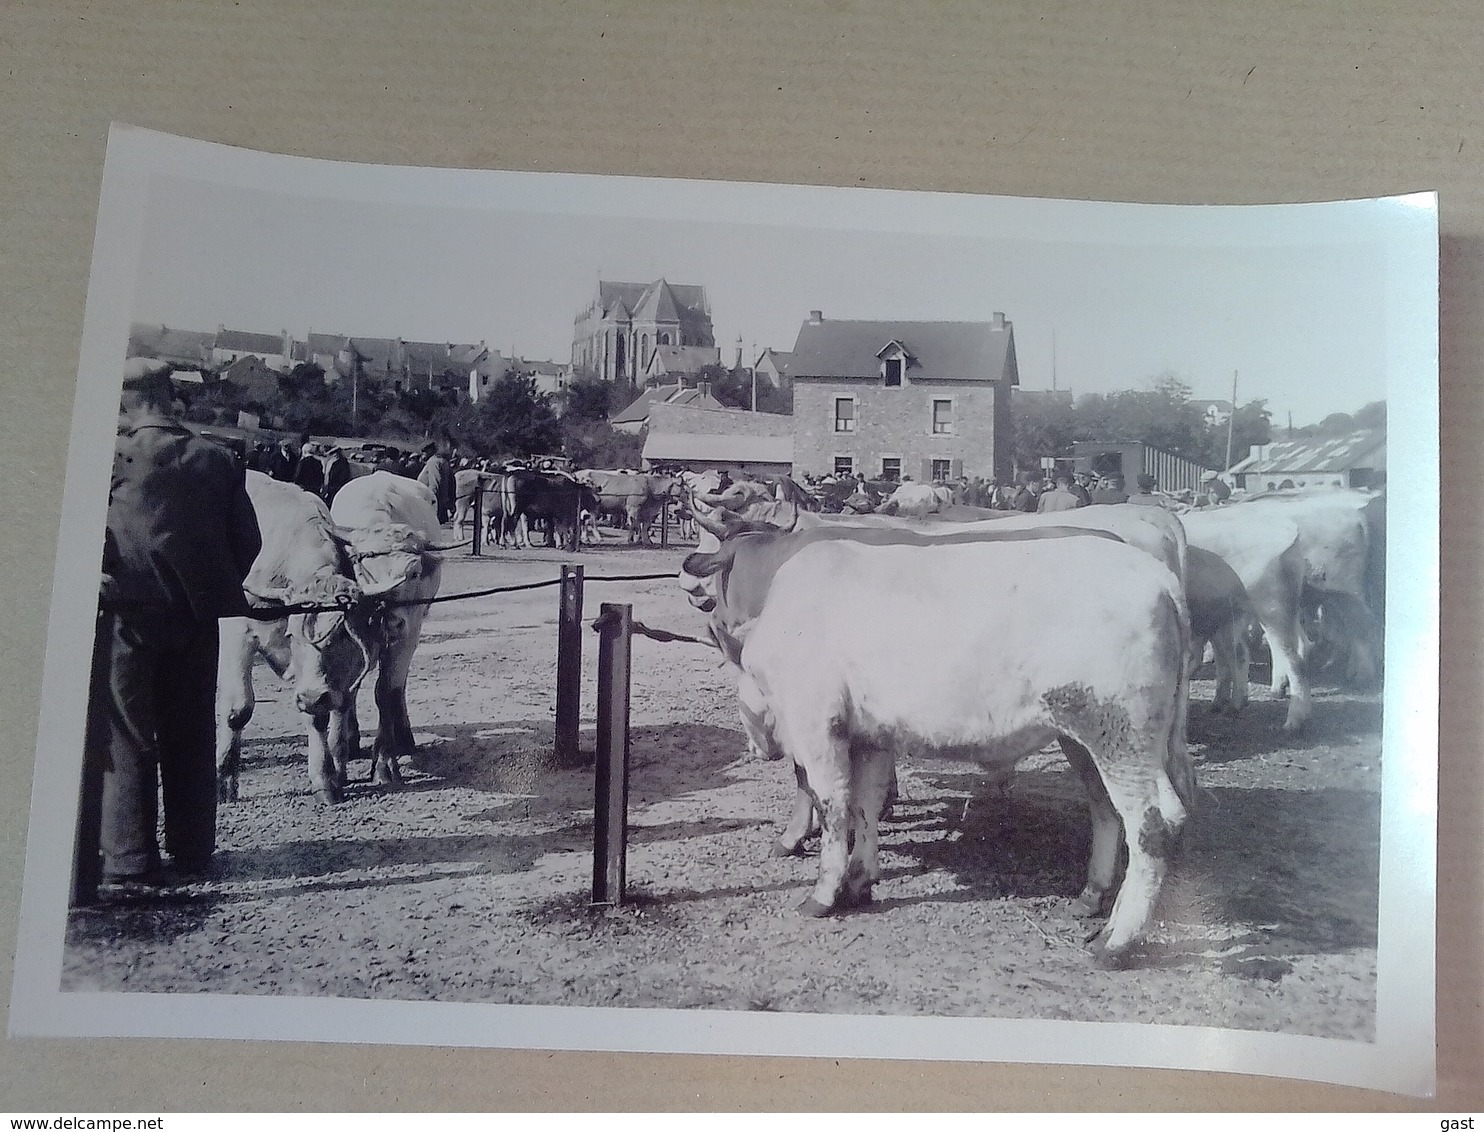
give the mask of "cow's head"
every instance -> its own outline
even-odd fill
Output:
[[[379,645],[373,615],[360,587],[350,577],[330,567],[303,579],[249,579],[245,587],[258,604],[267,607],[314,607],[308,612],[292,612],[283,618],[283,631],[289,643],[289,665],[284,675],[294,693],[296,707],[321,725],[331,711],[341,710],[352,701],[363,677],[375,661]]]

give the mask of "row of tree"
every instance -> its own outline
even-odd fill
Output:
[[[1016,460],[1019,467],[1035,467],[1042,456],[1069,457],[1076,441],[1143,442],[1218,470],[1245,457],[1251,445],[1263,445],[1279,439],[1332,435],[1385,426],[1385,402],[1372,402],[1353,414],[1333,413],[1317,425],[1275,433],[1265,400],[1254,400],[1237,407],[1230,421],[1212,422],[1201,406],[1190,402],[1191,388],[1178,376],[1166,372],[1153,380],[1149,388],[1073,397],[1041,394],[1012,399]]]
[[[314,364],[301,364],[265,389],[261,381],[252,391],[227,379],[212,382],[191,393],[186,418],[202,423],[235,424],[239,412],[253,413],[266,425],[294,433],[400,440],[417,447],[429,440],[455,442],[462,451],[499,458],[562,453],[588,467],[638,467],[641,439],[614,431],[608,423],[614,391],[602,382],[577,382],[558,397],[538,391],[534,378],[512,371],[493,381],[477,403],[469,401],[454,382],[407,389],[390,388],[379,382],[325,381],[324,371]]]

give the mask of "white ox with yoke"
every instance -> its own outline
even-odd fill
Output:
[[[374,691],[379,720],[373,760],[373,783],[398,786],[402,781],[398,758],[415,755],[415,742],[406,705],[406,686],[412,659],[418,644],[428,602],[437,595],[441,578],[441,558],[432,550],[440,530],[433,493],[416,481],[384,471],[350,481],[337,495],[330,513],[349,541],[348,553],[363,593],[383,599],[379,612],[381,649]]]
[[[1007,766],[1057,740],[1088,794],[1093,830],[1088,880],[1075,906],[1095,915],[1118,890],[1109,919],[1093,944],[1100,961],[1120,965],[1148,922],[1172,851],[1193,803],[1194,776],[1185,741],[1189,625],[1180,581],[1147,553],[1093,534],[1041,541],[873,546],[837,538],[800,548],[778,570],[765,605],[741,647],[742,679],[766,753],[790,758],[822,817],[819,881],[801,909],[811,915],[869,901],[880,874],[877,823],[898,752],[917,751]],[[1117,576],[1116,590],[1082,584],[1097,576]],[[1127,846],[1128,864],[1121,888],[1117,880],[1120,843]]]
[[[373,553],[372,541],[385,541],[386,532],[360,533],[338,529],[320,498],[294,485],[249,470],[245,480],[262,536],[262,547],[243,585],[251,606],[267,616],[223,619],[220,626],[217,699],[217,743],[218,793],[223,802],[238,798],[242,733],[254,710],[253,662],[260,655],[290,687],[297,707],[307,719],[308,773],[314,791],[327,803],[343,798],[347,760],[358,752],[354,697],[366,673],[376,664],[384,646],[381,628],[351,561],[353,556]]]

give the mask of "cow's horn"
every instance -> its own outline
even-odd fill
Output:
[[[696,522],[706,530],[719,538],[724,539],[728,536],[729,531],[725,522],[717,519],[697,507],[693,512]]]

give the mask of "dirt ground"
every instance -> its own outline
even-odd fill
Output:
[[[557,593],[553,588],[433,606],[409,682],[409,707],[422,754],[398,793],[356,782],[343,805],[319,805],[308,791],[301,720],[281,685],[259,665],[257,714],[247,732],[240,801],[220,810],[221,877],[162,903],[75,911],[69,923],[63,987],[74,990],[197,992],[500,1003],[1063,1019],[1200,1025],[1354,1039],[1374,1037],[1380,791],[1380,698],[1318,689],[1310,731],[1297,743],[1280,732],[1285,706],[1267,699],[1265,667],[1254,666],[1254,702],[1237,720],[1206,716],[1213,684],[1197,679],[1191,731],[1203,800],[1200,815],[1134,970],[1100,971],[1083,947],[1090,926],[1068,910],[1085,874],[1089,827],[1079,789],[1058,753],[1024,761],[1008,796],[1000,796],[971,765],[908,760],[900,769],[902,800],[883,829],[883,875],[873,907],[818,921],[794,911],[815,878],[815,858],[774,859],[767,852],[792,796],[788,766],[749,759],[736,717],[734,680],[710,648],[634,638],[628,904],[590,909],[596,635],[584,629],[584,756],[571,766],[552,759]],[[632,602],[638,620],[695,635],[703,622],[672,582],[587,584],[585,619],[604,601]],[[560,552],[501,550],[481,560],[449,557],[443,593],[556,577]],[[579,554],[589,576],[674,570],[685,551],[602,546]],[[359,712],[368,736],[376,721],[367,688]]]

